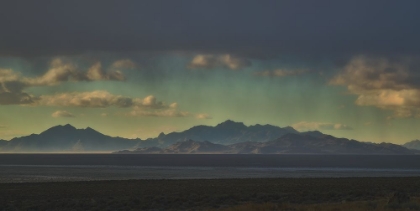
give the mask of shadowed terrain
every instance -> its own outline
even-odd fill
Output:
[[[239,206],[246,206],[250,203],[259,205],[269,203],[275,206],[303,207],[308,206],[305,210],[311,210],[309,205],[326,206],[331,206],[338,203],[342,204],[362,202],[362,207],[371,208],[363,210],[381,210],[375,208],[382,206],[383,200],[389,201],[395,193],[402,193],[412,199],[398,204],[391,204],[385,206],[398,208],[410,206],[414,208],[420,208],[414,202],[416,197],[420,197],[420,178],[364,178],[314,179],[232,179],[210,180],[140,180],[116,181],[40,183],[30,184],[0,184],[0,210],[128,210],[132,209],[139,210],[202,210],[226,208]],[[256,210],[254,209],[245,209],[241,210]]]

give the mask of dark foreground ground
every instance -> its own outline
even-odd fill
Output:
[[[293,178],[271,179],[222,179],[157,180],[96,181],[84,182],[69,182],[0,184],[0,210],[220,210],[357,210],[420,210],[418,202],[420,195],[420,178],[416,177],[406,178]],[[388,200],[396,193],[403,196],[401,202],[395,202],[388,204]]]

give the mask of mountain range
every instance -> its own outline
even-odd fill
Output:
[[[39,134],[32,134],[28,136],[14,138],[9,141],[4,141],[0,142],[0,151],[7,152],[72,152],[95,151],[114,151],[132,147],[137,145],[142,140],[138,139],[129,139],[117,137],[111,137],[103,134],[89,127],[84,129],[78,129],[68,124],[63,126],[59,125],[51,128]]]
[[[161,133],[158,137],[145,140],[137,139],[129,139],[118,137],[111,137],[103,134],[89,127],[84,129],[78,129],[68,124],[53,127],[39,134],[32,134],[28,136],[14,138],[9,141],[0,140],[0,152],[107,152],[116,151],[120,153],[216,153],[277,154],[293,153],[332,154],[412,154],[417,152],[415,147],[402,146],[389,143],[378,144],[361,142],[344,138],[339,138],[316,131],[299,132],[291,127],[279,127],[271,125],[255,125],[247,126],[240,122],[228,120],[215,126],[196,126],[181,132],[174,132],[167,134]]]
[[[161,133],[157,138],[148,139],[142,143],[142,146],[152,146],[167,147],[177,142],[187,140],[189,139],[197,141],[208,141],[213,143],[226,145],[230,144],[253,141],[266,142],[280,137],[291,132],[296,134],[300,133],[291,127],[285,127],[283,128],[271,125],[262,125],[258,124],[250,126],[247,126],[240,122],[236,122],[229,120],[226,121],[215,126],[216,127],[202,125],[193,127],[182,132],[174,132],[167,134]]]
[[[151,147],[138,148],[134,150],[124,150],[115,153],[163,154],[243,154],[414,154],[415,152],[402,146],[389,143],[383,143],[377,144],[360,142],[343,138],[338,138],[328,135],[323,135],[323,137],[312,136],[311,133],[302,134],[288,133],[276,139],[265,142],[243,142],[227,145],[217,144],[207,141],[197,141],[191,140],[180,141],[165,148]]]

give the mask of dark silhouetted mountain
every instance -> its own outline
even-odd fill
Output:
[[[1,140],[0,138],[0,148],[3,146],[7,145],[8,142],[5,140]]]
[[[248,154],[414,154],[414,152],[406,148],[399,145],[388,143],[373,144],[360,142],[343,138],[338,138],[328,135],[323,134],[323,137],[315,137],[314,134],[309,135],[305,134],[300,134],[290,133],[271,141],[265,142],[244,142],[228,145],[215,144],[207,141],[201,142],[190,140],[178,142],[164,149],[154,148],[154,150],[150,150],[150,148],[142,148],[132,151],[124,151],[118,153],[166,153],[170,154],[175,153],[187,154],[196,153],[213,153]],[[321,134],[315,133],[319,136]]]
[[[77,129],[69,124],[62,126],[55,126],[41,133],[17,138],[7,141],[0,141],[0,151],[7,152],[81,152],[126,150],[125,153],[240,153],[268,154],[293,153],[350,154],[412,154],[417,152],[396,144],[384,143],[379,144],[360,142],[343,138],[337,138],[317,131],[313,131],[300,133],[290,127],[282,128],[270,125],[258,125],[247,126],[242,123],[229,120],[214,126],[196,126],[182,132],[175,132],[167,134],[160,133],[158,137],[149,139],[145,141],[107,136],[89,127],[84,129]],[[406,144],[412,148],[419,141]],[[129,149],[137,149],[132,151]]]
[[[12,139],[0,148],[1,151],[28,152],[58,152],[67,151],[72,152],[95,151],[112,151],[130,148],[134,147],[141,140],[137,139],[134,140],[116,137],[110,137],[96,131],[89,127],[85,129],[78,129],[68,124],[63,126],[59,125],[48,129],[40,134],[30,134],[32,135]]]
[[[409,142],[408,142],[403,145],[405,147],[411,149],[420,150],[420,140],[414,140]]]
[[[306,132],[301,132],[301,134],[306,135],[312,136],[314,137],[321,138],[326,136],[326,134],[324,134],[319,131],[308,131]]]
[[[271,125],[260,125],[246,126],[242,123],[229,120],[219,124],[214,127],[210,126],[196,126],[182,132],[173,132],[166,135],[162,133],[156,138],[150,139],[142,143],[140,147],[147,147],[152,146],[167,147],[175,143],[189,139],[201,142],[208,141],[213,143],[227,145],[236,143],[253,141],[266,142],[282,136],[289,133],[300,133],[291,127],[287,127],[283,128]]]

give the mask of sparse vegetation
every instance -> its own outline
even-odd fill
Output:
[[[352,178],[284,179],[235,179],[201,180],[138,180],[116,181],[75,182],[40,183],[22,184],[0,184],[0,210],[227,210],[356,210],[420,210],[420,178]],[[405,193],[399,196],[407,196],[411,199],[392,204],[391,199],[396,193]]]
[[[397,205],[395,204],[390,206],[387,202],[387,198],[386,197],[377,200],[369,201],[353,201],[349,202],[343,201],[344,202],[327,203],[305,204],[300,204],[278,203],[279,204],[271,203],[267,203],[261,204],[251,203],[234,206],[233,207],[216,209],[214,210],[221,211],[271,211],[276,210],[299,211],[409,211],[420,210],[420,198],[416,198],[409,202]]]

